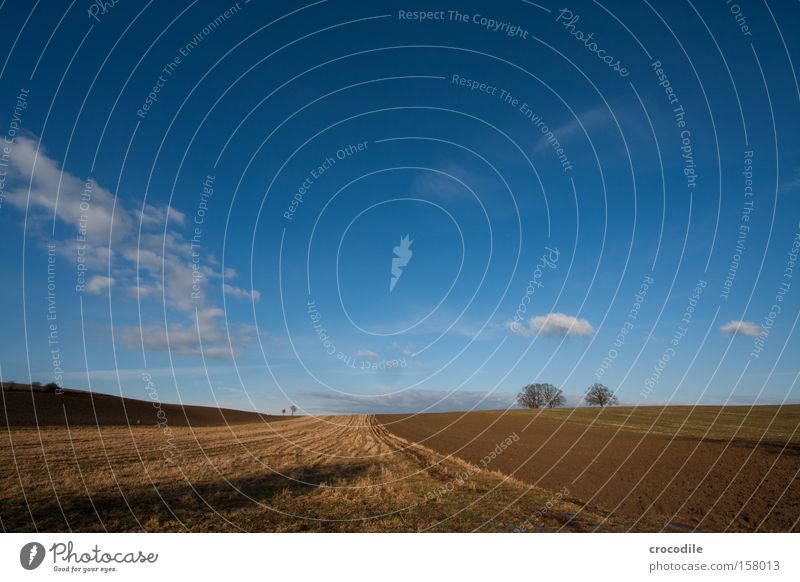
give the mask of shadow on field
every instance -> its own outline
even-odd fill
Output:
[[[268,531],[270,523],[284,515],[275,508],[275,500],[297,497],[321,488],[335,488],[337,484],[358,479],[369,471],[371,463],[326,464],[309,467],[293,467],[281,474],[273,473],[226,480],[222,478],[209,483],[158,484],[126,491],[120,484],[115,491],[106,490],[89,496],[56,498],[51,488],[41,487],[40,492],[50,491],[50,498],[33,500],[29,495],[29,508],[22,504],[4,507],[1,516],[5,531],[41,531],[56,532],[79,531],[104,531],[104,527],[110,531],[134,531],[158,529],[162,531],[222,531],[227,530]],[[321,517],[313,514],[301,517]]]

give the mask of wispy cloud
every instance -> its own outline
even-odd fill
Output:
[[[411,413],[424,411],[431,412],[461,411],[475,409],[505,409],[515,405],[515,395],[495,394],[472,391],[457,391],[451,394],[442,391],[406,390],[394,394],[377,396],[363,395],[346,395],[333,392],[317,391],[307,392],[303,397],[310,402],[303,410],[337,413]]]
[[[114,279],[110,277],[99,275],[91,276],[85,286],[87,292],[93,294],[100,294],[110,288],[114,281]]]
[[[800,191],[800,167],[794,169],[792,177],[785,181],[781,183],[780,192],[785,193]]]
[[[169,324],[166,329],[162,324],[152,324],[141,327],[124,327],[121,332],[121,340],[130,347],[158,351],[167,351],[186,356],[198,356],[202,354],[207,358],[228,358],[236,355],[237,349],[252,343],[255,339],[255,327],[247,325],[229,325],[230,337],[224,330],[218,320],[224,316],[223,310],[215,307],[209,307],[196,311],[192,316],[192,324]]]
[[[110,192],[90,180],[82,180],[62,170],[57,162],[48,157],[43,149],[37,152],[38,142],[30,137],[22,136],[16,140],[10,156],[10,179],[16,182],[16,186],[8,191],[8,202],[22,211],[30,207],[29,219],[34,227],[52,223],[54,213],[59,221],[72,226],[77,230],[82,226],[84,235],[93,248],[99,247],[106,251],[109,243],[122,240],[133,232],[134,222],[130,214],[123,212],[114,212],[114,197]],[[98,254],[107,258],[107,252]],[[88,206],[81,203],[86,201],[88,196]]]
[[[410,195],[426,199],[433,197],[442,199],[467,198],[472,198],[472,194],[462,183],[466,185],[478,195],[491,186],[491,182],[484,176],[452,161],[446,160],[440,162],[433,167],[434,171],[427,171],[421,170],[411,183]]]
[[[244,298],[249,299],[256,303],[260,301],[261,296],[259,292],[255,290],[251,290],[249,291],[245,289],[231,285],[227,283],[223,285],[223,292],[227,295],[237,298]]]
[[[261,294],[223,283],[218,262],[211,256],[202,257],[201,266],[195,270],[192,265],[193,248],[181,231],[187,222],[184,214],[168,205],[143,204],[139,209],[127,208],[108,190],[92,179],[83,180],[65,170],[30,136],[17,137],[10,159],[8,202],[20,210],[27,209],[32,232],[39,233],[43,241],[51,239],[49,229],[54,218],[71,232],[56,244],[60,255],[74,261],[80,255],[89,272],[85,290],[92,294],[100,294],[112,285],[138,299],[164,300],[165,306],[180,312],[186,323],[169,326],[168,331],[159,317],[158,323],[144,324],[143,328],[122,328],[121,335],[123,342],[132,347],[159,350],[171,349],[182,355],[198,355],[202,344],[206,357],[228,357],[234,352],[230,347],[244,345],[248,339],[238,336],[228,337],[219,320],[224,313],[213,304],[211,294],[216,283],[230,296],[258,301]],[[110,264],[114,270],[112,276],[94,274],[90,271],[107,272]],[[225,275],[236,275],[233,270]]]
[[[761,335],[763,331],[762,328],[753,322],[736,320],[731,320],[720,327],[721,332],[727,335],[739,335],[747,337],[757,337]]]
[[[598,106],[581,113],[576,118],[572,118],[564,124],[552,129],[553,133],[563,145],[572,138],[583,133],[584,128],[587,132],[614,122],[608,107],[604,103]],[[533,153],[538,154],[547,150],[551,146],[546,136],[541,136],[534,147]]]
[[[514,321],[507,322],[506,327],[518,335],[523,336],[531,336],[535,335],[569,337],[586,337],[594,333],[594,329],[588,320],[579,318],[561,313],[556,312],[533,317],[527,323]]]
[[[409,357],[414,357],[416,352],[414,350],[411,345],[407,345],[404,347],[396,341],[391,343],[391,347],[396,350],[400,351],[404,356]]]

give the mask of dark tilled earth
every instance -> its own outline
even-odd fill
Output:
[[[501,442],[515,432],[520,438],[491,460],[487,468],[500,471],[534,485],[554,491],[569,490],[567,498],[601,508],[611,515],[639,518],[662,523],[667,530],[800,532],[800,453],[796,444],[766,446],[740,441],[725,442],[647,434],[557,421],[524,414],[505,414],[501,412],[475,412],[409,415],[382,415],[377,418],[390,431],[404,439],[422,444],[442,454],[452,454],[478,465]]]
[[[5,384],[0,392],[0,427],[70,426],[94,425],[98,426],[159,425],[159,410],[163,411],[161,416],[169,419],[170,426],[212,426],[266,421],[270,422],[291,418],[287,416],[271,416],[245,411],[199,406],[159,403],[116,396],[75,390],[65,390],[59,393],[44,388],[18,384]]]

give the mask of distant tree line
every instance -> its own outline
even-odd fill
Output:
[[[61,392],[62,390],[61,386],[55,382],[51,382],[44,384],[38,381],[34,381],[29,383],[20,383],[13,380],[8,381],[0,381],[4,389],[19,391],[23,389],[27,390],[31,390],[35,392]]]
[[[517,396],[517,402],[519,406],[532,409],[561,407],[565,405],[566,399],[562,390],[549,383],[536,383],[526,385]],[[596,382],[587,389],[583,400],[587,405],[604,407],[618,404],[618,400],[614,392],[604,385]]]

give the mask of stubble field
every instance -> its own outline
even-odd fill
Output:
[[[5,392],[0,431],[0,462],[6,469],[0,481],[0,527],[5,531],[354,531],[364,532],[469,531],[797,531],[800,518],[800,406],[774,407],[579,409],[372,416],[272,417],[248,413],[164,405],[164,417],[176,423],[155,426],[152,403],[86,397]]]
[[[475,531],[554,531],[625,530],[626,523],[617,519],[601,520],[595,512],[586,509],[579,518],[572,517],[582,508],[548,492],[530,488],[520,482],[406,442],[385,430],[372,415],[288,419],[280,422],[197,428],[174,428],[170,445],[166,445],[162,429],[147,427],[14,428],[3,432],[0,461],[7,468],[0,487],[0,517],[4,531]]]

